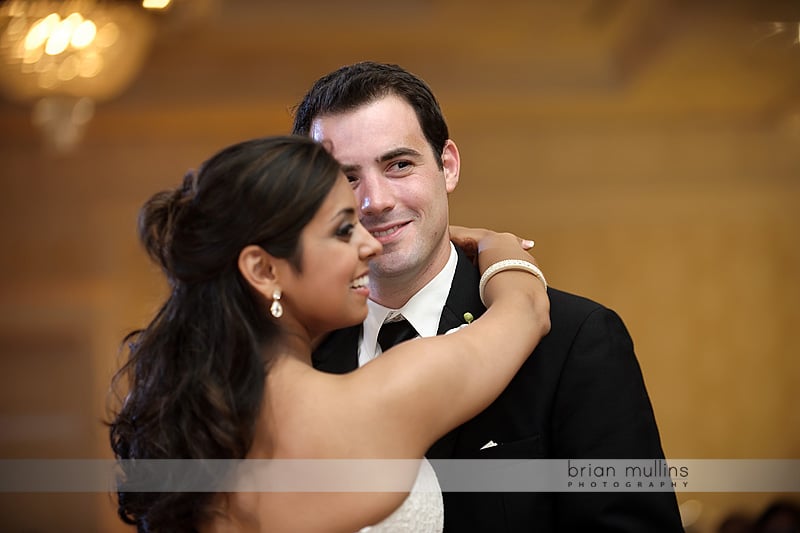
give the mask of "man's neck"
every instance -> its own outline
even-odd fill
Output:
[[[398,276],[385,277],[370,275],[370,299],[383,306],[392,309],[400,309],[415,295],[436,277],[446,266],[450,257],[451,247],[449,240],[444,254],[440,254],[436,261],[428,264],[417,270],[406,272]]]
[[[441,266],[435,271],[429,268],[418,275],[405,276],[401,277],[394,277],[390,279],[384,278],[378,278],[370,287],[370,299],[386,307],[393,309],[400,309],[429,282],[433,279],[443,266]]]

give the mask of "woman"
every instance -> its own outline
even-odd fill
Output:
[[[129,390],[111,426],[111,445],[118,459],[420,458],[437,438],[485,408],[502,390],[542,336],[549,330],[548,302],[544,286],[526,272],[501,270],[484,284],[488,312],[468,327],[448,336],[413,340],[399,345],[357,371],[344,375],[326,374],[311,368],[311,348],[329,331],[361,322],[367,314],[368,261],[380,252],[380,244],[359,224],[354,196],[338,164],[322,146],[302,137],[278,137],[248,141],[226,148],[208,160],[197,174],[189,174],[181,187],[154,195],[141,210],[139,232],[149,254],[163,267],[171,287],[170,296],[147,328],[128,335],[129,359],[114,379],[126,379]],[[119,494],[119,515],[143,531],[352,531],[382,521],[404,502],[407,492],[323,493],[155,493],[126,491],[122,483]],[[502,259],[531,260],[513,235],[463,229],[460,242],[477,245],[481,270]]]

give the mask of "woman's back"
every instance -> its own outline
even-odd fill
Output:
[[[346,424],[340,412],[350,410],[337,401],[338,389],[347,386],[338,376],[319,372],[295,356],[280,356],[273,364],[266,380],[262,413],[256,424],[254,441],[246,459],[269,460],[342,459],[340,463],[327,463],[332,468],[346,468],[352,459],[378,458],[382,456],[354,421],[355,432],[348,436],[340,427]],[[302,491],[236,492],[217,495],[212,505],[216,512],[214,520],[200,528],[204,533],[263,531],[288,532],[340,531],[354,532],[368,525],[381,523],[395,508],[407,520],[413,510],[401,506],[415,482],[417,472],[410,469],[414,462],[406,461],[405,476],[391,481],[404,487],[404,492],[367,492],[313,491],[316,484],[326,483],[325,462],[320,463],[319,480],[310,475],[301,480],[285,480],[291,483],[300,482]],[[410,500],[415,509],[425,505],[432,509],[430,501],[431,476],[436,477],[428,463],[418,488],[420,493]],[[350,484],[355,488],[368,482],[353,470],[350,481],[338,476],[337,483]],[[274,482],[280,490],[281,479],[264,480],[252,479],[246,465],[243,473],[244,483]],[[441,493],[434,496],[441,501]]]

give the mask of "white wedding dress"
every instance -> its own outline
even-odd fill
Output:
[[[444,512],[442,495],[440,486],[434,470],[428,460],[423,458],[416,480],[408,496],[401,505],[389,516],[378,524],[362,528],[358,533],[439,533],[443,531]]]

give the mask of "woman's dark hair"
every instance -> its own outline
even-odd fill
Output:
[[[295,110],[293,134],[308,136],[312,122],[317,117],[350,111],[388,95],[394,94],[404,99],[414,110],[423,133],[431,148],[441,170],[443,164],[441,157],[445,144],[449,137],[448,128],[439,104],[429,86],[421,79],[397,65],[365,61],[342,67],[320,78],[312,87]]]
[[[276,257],[288,259],[295,270],[301,271],[300,234],[332,189],[340,167],[324,147],[302,136],[284,136],[246,141],[224,149],[203,164],[198,173],[188,173],[180,187],[154,195],[143,207],[139,216],[139,235],[150,256],[163,267],[172,292],[147,328],[130,333],[122,344],[129,357],[111,383],[122,403],[109,424],[112,449],[118,459],[243,459],[252,444],[256,419],[263,397],[265,377],[274,354],[270,346],[280,333],[278,322],[268,314],[266,300],[253,291],[237,269],[241,249],[255,243]],[[124,467],[118,482],[118,513],[124,522],[137,525],[139,531],[191,531],[208,516],[212,492],[134,492]]]

